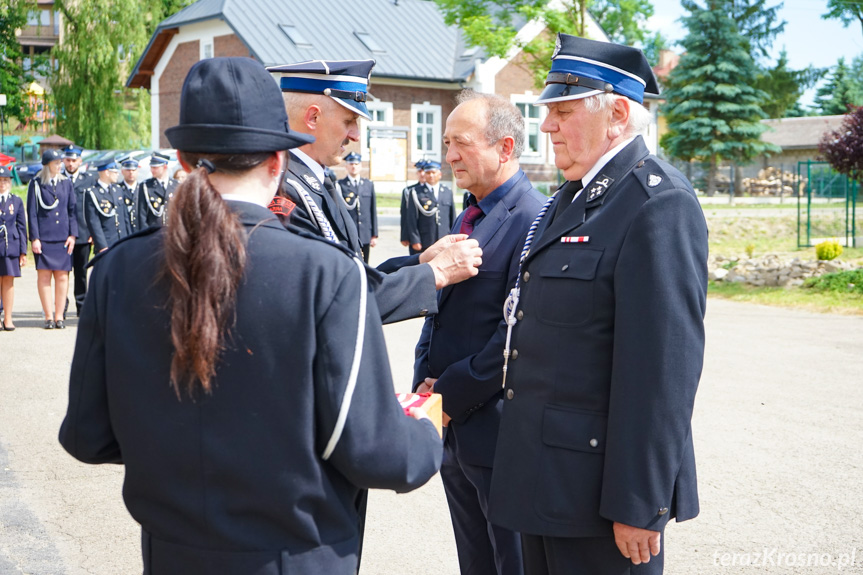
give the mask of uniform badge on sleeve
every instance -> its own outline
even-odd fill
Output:
[[[647,182],[648,187],[653,188],[657,186],[662,182],[663,178],[656,174],[649,174]]]

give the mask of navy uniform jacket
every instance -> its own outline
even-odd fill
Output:
[[[29,233],[31,242],[37,240],[44,242],[65,242],[69,236],[78,237],[77,206],[75,193],[71,181],[65,177],[54,184],[48,183],[43,185],[37,178],[31,180],[28,188],[27,203],[27,209]],[[40,190],[41,203],[37,197],[36,189]]]
[[[502,352],[506,333],[501,310],[518,271],[518,260],[526,233],[546,198],[535,190],[523,172],[519,171],[512,177],[513,185],[475,227],[471,237],[479,241],[483,256],[478,275],[463,282],[443,288],[439,293],[438,313],[426,319],[416,351],[414,387],[428,377],[436,378],[435,391],[443,395],[443,410],[453,419],[446,433],[456,433],[459,459],[471,465],[492,467],[499,423],[502,399]],[[461,215],[453,231],[460,226]]]
[[[136,221],[137,229],[142,230],[152,226],[162,226],[167,220],[167,207],[178,184],[177,180],[172,178],[167,181],[167,186],[163,185],[161,181],[154,178],[150,178],[139,184],[137,196]]]
[[[86,220],[96,253],[112,246],[118,241],[132,233],[128,210],[123,199],[123,190],[116,184],[110,184],[107,189],[97,182],[85,191],[83,210],[86,215]]]
[[[707,230],[703,213],[690,185],[676,169],[650,155],[639,136],[614,157],[566,210],[549,225],[557,200],[541,223],[521,272],[521,301],[514,330],[489,505],[491,522],[524,533],[556,537],[611,537],[613,522],[660,531],[672,516],[680,521],[695,517],[699,511],[690,420],[703,361],[707,266]]]
[[[83,207],[85,205],[84,200],[84,196],[85,190],[95,184],[98,179],[98,174],[91,172],[84,172],[80,169],[73,174],[69,174],[63,171],[72,183],[76,195],[77,217],[78,233],[81,234],[76,239],[76,245],[80,245],[88,242],[90,237],[85,214]]]
[[[358,178],[358,186],[354,186],[350,178],[346,177],[338,181],[345,203],[353,206],[353,208],[348,207],[348,214],[354,222],[358,230],[359,241],[364,246],[369,245],[372,237],[378,237],[378,224],[377,219],[376,196],[373,182],[364,178]]]
[[[449,232],[455,219],[455,211],[452,190],[443,184],[439,184],[437,200],[428,185],[415,187],[407,197],[406,214],[405,220],[407,231],[407,239],[411,245],[420,243],[423,251]],[[432,215],[425,215],[420,208],[426,211],[438,210]]]
[[[118,186],[122,192],[123,201],[129,215],[129,221],[131,229],[133,233],[138,230],[137,221],[137,199],[139,186],[136,184],[130,188],[124,179],[118,184]]]
[[[386,268],[386,274],[377,290],[376,297],[383,323],[392,323],[437,312],[437,305],[434,273],[428,265],[418,265],[418,259],[404,258],[399,259],[399,266]],[[315,203],[328,220],[341,244],[354,253],[362,253],[356,227],[348,214],[343,201],[332,197],[309,168],[292,153],[286,179],[295,182],[309,193]],[[289,217],[289,223],[319,236],[323,235],[314,218],[307,211],[305,205],[293,185],[289,184],[285,186],[289,199],[296,204]]]
[[[381,488],[404,492],[423,485],[440,466],[443,446],[431,423],[405,416],[394,395],[384,339],[373,293],[369,294],[358,379],[352,394],[346,388],[357,337],[361,274],[353,258],[339,247],[286,230],[266,208],[239,202],[229,202],[248,232],[247,269],[237,295],[236,320],[217,368],[212,395],[178,399],[168,382],[173,349],[170,340],[170,311],[165,308],[169,287],[161,277],[163,230],[153,229],[128,238],[96,258],[82,315],[72,364],[68,410],[60,432],[60,442],[75,458],[88,463],[124,463],[126,472],[123,494],[129,513],[143,526],[144,574],[223,575],[317,573],[354,575],[356,568],[358,518],[356,499],[362,488]],[[348,408],[343,431],[328,460],[322,459],[344,406]]]
[[[12,258],[27,254],[27,230],[26,217],[23,202],[19,197],[10,193],[5,203],[0,202],[0,257],[7,257]]]

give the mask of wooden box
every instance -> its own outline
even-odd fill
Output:
[[[402,393],[396,394],[399,402],[405,411],[409,416],[409,408],[416,407],[422,409],[428,416],[431,420],[439,434],[442,438],[442,398],[440,394],[428,393],[419,394],[413,393]]]

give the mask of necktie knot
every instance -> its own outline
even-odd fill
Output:
[[[477,206],[472,204],[465,209],[459,232],[459,233],[469,235],[472,233],[476,221],[483,213],[481,209]]]

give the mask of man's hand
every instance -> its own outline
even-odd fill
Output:
[[[407,240],[403,240],[402,242],[401,240],[401,245],[405,247],[407,247],[409,246],[409,242]]]
[[[482,263],[482,251],[476,239],[467,239],[454,243],[445,249],[428,263],[435,273],[436,290],[463,281],[478,274],[478,268]]]
[[[421,254],[419,258],[420,263],[427,263],[449,246],[460,241],[467,239],[469,235],[463,234],[450,234],[441,238]]]
[[[434,393],[434,386],[438,378],[425,378],[425,380],[418,385],[416,393]],[[447,427],[451,419],[445,412],[442,412],[442,426]]]
[[[370,242],[370,247],[376,247],[377,239],[377,237],[371,237]]]
[[[659,555],[661,536],[660,532],[634,527],[616,522],[612,524],[616,544],[623,556],[631,560],[634,565],[638,565],[642,563],[649,563],[651,555],[654,556]]]
[[[422,250],[422,244],[420,243],[414,243],[416,244],[411,244],[411,247],[413,250],[418,252]]]

